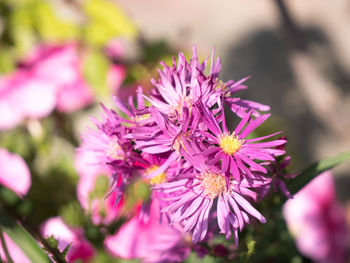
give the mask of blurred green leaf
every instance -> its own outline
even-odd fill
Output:
[[[34,31],[34,21],[31,16],[32,12],[32,5],[22,5],[24,6],[14,9],[9,18],[8,31],[12,41],[17,51],[20,55],[25,53],[32,48],[36,41],[36,37]]]
[[[56,16],[58,15],[54,13],[52,6],[48,3],[44,1],[39,1],[36,5],[33,11],[33,18],[35,22],[35,27],[36,29],[44,40],[55,41],[71,39],[77,38],[79,35],[79,29],[74,23],[60,19]]]
[[[0,185],[0,205],[1,203],[6,206],[10,207],[15,210],[17,214],[22,215],[26,215],[30,212],[31,208],[31,204],[28,200],[24,200],[18,196],[12,191],[4,186]]]
[[[15,58],[9,47],[0,47],[0,73],[6,73],[10,72],[15,69]]]
[[[247,250],[246,258],[245,262],[249,262],[250,257],[254,254],[255,250],[255,247],[256,241],[252,240],[250,240],[247,242],[247,246],[248,252]]]
[[[140,202],[149,200],[151,194],[151,190],[148,183],[143,181],[144,180],[139,180],[129,185],[126,190],[126,195],[124,208],[126,213],[130,212],[134,207],[137,204],[142,203]]]
[[[109,1],[101,0],[86,0],[85,3],[84,8],[89,20],[89,21],[86,27],[84,36],[88,43],[95,45],[103,45],[112,38],[117,37],[127,37],[132,38],[136,36],[137,32],[136,28],[126,16],[123,12],[116,4]]]
[[[0,226],[3,230],[12,240],[27,256],[32,262],[39,263],[43,263],[52,262],[50,259],[40,247],[33,237],[21,226],[13,219],[9,216],[0,207]]]
[[[83,70],[85,78],[91,85],[94,89],[97,96],[102,97],[109,95],[109,92],[107,88],[107,75],[110,64],[107,58],[100,52],[96,50],[92,50],[87,56],[85,61]]]
[[[90,198],[91,200],[95,198],[102,199],[105,197],[109,188],[110,183],[108,177],[105,175],[98,175],[95,182],[95,186],[92,192],[90,192]]]
[[[84,222],[84,215],[82,210],[78,202],[76,201],[72,201],[72,202],[62,207],[64,208],[60,209],[60,213],[59,213],[63,219],[66,223],[72,226],[79,226],[83,224]]]
[[[68,244],[62,252],[63,257],[67,257],[66,256],[69,250],[73,243],[69,243],[71,244]]]
[[[295,194],[313,179],[319,175],[321,173],[327,170],[329,170],[342,163],[350,159],[350,152],[346,152],[338,155],[334,157],[328,158],[317,162],[305,169],[295,178],[291,180],[287,183],[287,187],[291,193],[291,194]]]

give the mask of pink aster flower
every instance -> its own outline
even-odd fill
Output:
[[[93,246],[87,241],[85,237],[82,229],[75,228],[71,228],[66,225],[60,217],[53,217],[44,222],[41,226],[41,232],[44,237],[48,237],[52,236],[58,240],[58,248],[62,251],[69,245],[71,245],[66,256],[67,262],[76,262],[78,259],[85,263],[91,262],[91,260],[95,253]]]
[[[108,164],[115,178],[123,177],[121,186],[116,188],[118,195],[122,195],[125,188],[138,177],[150,183],[154,188],[149,202],[145,202],[140,209],[141,219],[150,216],[149,209],[155,201],[162,200],[161,205],[164,209],[165,216],[169,216],[173,224],[181,223],[185,232],[192,232],[194,242],[202,241],[207,236],[209,219],[214,217],[213,208],[216,204],[219,229],[229,238],[233,233],[238,243],[238,233],[253,217],[264,223],[266,219],[249,203],[255,201],[262,188],[272,181],[267,176],[267,166],[276,161],[275,157],[285,153],[284,149],[278,148],[287,142],[283,139],[260,142],[279,133],[251,139],[247,137],[271,115],[267,114],[261,115],[259,111],[268,110],[267,106],[233,97],[231,95],[247,87],[242,84],[245,80],[224,82],[218,80],[220,69],[220,59],[214,60],[213,52],[208,76],[205,72],[208,63],[208,59],[200,63],[194,47],[192,60],[187,61],[181,52],[177,63],[174,57],[172,66],[163,65],[163,70],[159,70],[159,79],[151,81],[155,88],[147,98],[139,88],[136,100],[130,97],[127,104],[114,97],[118,112],[104,108],[105,115],[101,121],[94,120],[97,130],[83,137],[85,148],[98,154],[99,164]],[[224,104],[228,105],[233,112],[241,119],[233,133],[228,131],[224,114]],[[110,149],[111,144],[120,146]],[[145,225],[149,220],[141,220]],[[156,162],[157,157],[162,161]]]
[[[220,57],[216,60],[214,59],[215,55],[214,48],[212,53],[209,73],[208,77],[205,73],[209,59],[206,59],[200,64],[195,46],[193,49],[193,55],[188,63],[183,53],[179,53],[178,60],[178,64],[173,57],[173,65],[170,67],[162,62],[163,70],[158,70],[160,77],[158,80],[151,79],[152,84],[156,87],[147,99],[153,106],[163,113],[168,115],[170,120],[182,118],[183,107],[189,108],[191,113],[192,106],[201,102],[207,107],[211,107],[217,104],[221,107],[221,98],[224,97],[224,102],[240,117],[244,117],[247,111],[252,110],[255,116],[259,116],[258,111],[264,111],[269,110],[269,107],[258,103],[238,98],[230,98],[232,94],[247,87],[241,84],[247,79],[236,82],[232,80],[225,83],[219,80],[220,66]]]
[[[113,161],[118,161],[118,163],[123,163],[128,160],[128,155],[131,154],[130,150],[132,149],[130,141],[123,139],[127,132],[127,128],[125,126],[121,126],[121,121],[118,115],[113,111],[108,110],[104,105],[101,105],[104,112],[102,115],[102,120],[100,121],[95,118],[91,118],[97,129],[90,128],[81,136],[83,143],[81,147],[84,151],[91,151],[95,153],[96,159],[96,165],[100,166],[104,166],[109,163]]]
[[[345,263],[346,259],[345,254],[347,241],[349,237],[346,225],[344,209],[337,203],[334,182],[331,172],[325,172],[314,179],[296,194],[293,199],[288,200],[283,207],[283,213],[289,229],[296,240],[297,246],[301,253],[310,258],[316,262],[328,263]]]
[[[221,167],[223,172],[227,174],[230,173],[237,180],[244,178],[248,180],[254,177],[253,172],[260,172],[266,175],[267,171],[264,165],[268,164],[268,162],[275,161],[275,156],[283,155],[285,151],[281,149],[272,148],[278,146],[285,144],[286,140],[282,139],[265,142],[255,143],[278,134],[278,133],[256,138],[248,139],[246,137],[265,121],[271,114],[265,114],[260,116],[253,120],[252,121],[249,113],[241,120],[232,133],[229,132],[226,125],[226,121],[223,108],[219,117],[222,122],[222,128],[220,127],[219,122],[209,110],[202,104],[200,107],[203,114],[205,123],[211,133],[204,131],[199,132],[202,136],[202,140],[207,141],[206,149],[203,153],[208,157],[207,162],[209,164],[218,164],[221,160]],[[262,163],[258,163],[257,160],[262,161]]]
[[[29,169],[27,165],[21,156],[9,152],[5,149],[0,149],[0,185],[7,187],[19,195],[22,196],[26,195],[31,185],[31,177]]]
[[[184,226],[184,231],[189,231],[193,230],[193,242],[196,243],[204,239],[207,233],[209,215],[215,202],[217,205],[217,220],[221,233],[225,234],[228,239],[231,235],[231,225],[233,230],[236,243],[238,245],[238,229],[242,230],[245,224],[250,222],[250,216],[257,218],[260,222],[265,223],[265,219],[243,196],[247,196],[256,201],[258,195],[249,188],[259,187],[270,182],[268,179],[254,180],[248,181],[244,179],[239,182],[230,178],[228,182],[223,172],[215,166],[210,166],[206,164],[206,158],[202,155],[198,154],[200,149],[190,143],[185,141],[181,152],[185,159],[193,165],[194,169],[192,173],[180,175],[181,179],[175,181],[154,186],[154,189],[168,195],[165,199],[171,204],[163,211],[170,214],[171,221],[174,223],[181,222]]]
[[[128,259],[140,259],[144,262],[181,262],[188,256],[190,249],[185,242],[180,226],[177,228],[169,226],[167,222],[163,221],[160,221],[159,214],[160,207],[158,201],[154,201],[151,206],[150,211],[151,211],[149,220],[146,222],[139,220],[139,215],[137,214],[129,221],[123,225],[121,229],[115,235],[107,237],[105,240],[105,247],[112,255]]]
[[[3,233],[4,238],[7,249],[13,262],[30,263],[33,261],[30,261],[23,251],[8,237],[6,233]],[[1,262],[8,262],[6,259],[6,255],[2,246],[1,241],[0,243],[0,258]]]

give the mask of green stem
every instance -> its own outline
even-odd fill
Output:
[[[4,237],[1,227],[0,228],[0,238],[2,247],[4,252],[6,256],[7,262],[9,263],[13,263],[13,261],[9,253]],[[1,257],[0,258],[0,262],[2,262]]]

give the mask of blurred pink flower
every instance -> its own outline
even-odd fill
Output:
[[[56,106],[58,111],[66,113],[80,109],[92,102],[93,98],[92,93],[83,79],[79,54],[75,44],[67,44],[65,45],[44,45],[40,46],[32,52],[22,64],[20,68],[11,74],[0,78],[0,130],[12,129],[26,119],[36,119],[48,116]]]
[[[93,246],[88,242],[84,236],[82,229],[74,228],[76,229],[69,228],[63,221],[60,217],[53,217],[44,222],[41,228],[42,236],[47,237],[54,236],[58,241],[58,247],[62,252],[68,245],[72,244],[68,251],[66,258],[68,262],[73,262],[80,259],[85,263],[90,262],[95,253]]]
[[[0,79],[0,130],[12,129],[19,124],[25,119],[36,119],[45,117],[51,113],[56,104],[56,97],[54,91],[54,84],[48,79],[34,77],[32,73],[24,70],[18,70],[11,74]]]
[[[347,233],[344,210],[336,201],[335,187],[331,172],[325,172],[313,180],[295,195],[294,198],[287,201],[283,208],[283,213],[289,229],[296,239],[297,246],[301,253],[312,259],[316,262],[329,263],[340,263],[345,262],[346,241],[348,237]]]
[[[108,166],[95,165],[98,161],[95,153],[82,148],[77,151],[75,159],[75,167],[80,177],[77,186],[77,193],[78,199],[83,209],[89,213],[91,213],[91,219],[94,224],[109,224],[114,221],[120,212],[122,202],[115,203],[116,198],[116,194],[114,190],[107,198],[107,191],[99,193],[101,196],[94,194],[97,187],[101,187],[101,183],[97,185],[99,179],[104,179],[108,183],[107,187],[112,184],[112,173]]]
[[[149,221],[146,222],[139,218],[139,213],[134,216],[131,220],[124,224],[116,234],[105,239],[105,247],[112,255],[128,259],[140,259],[144,262],[182,262],[188,255],[190,251],[190,247],[186,244],[182,230],[180,226],[169,226],[168,222],[161,221],[159,217],[159,211],[160,209],[159,202],[156,198],[151,205]]]
[[[31,177],[29,169],[27,165],[21,156],[9,152],[5,149],[0,148],[0,185],[4,185],[6,187],[10,189],[19,195],[22,196],[26,195],[31,185]]]
[[[120,39],[117,38],[110,40],[108,44],[106,45],[105,50],[106,55],[110,57],[113,60],[115,60],[121,57],[125,54],[125,44],[121,42],[123,41]]]
[[[18,246],[4,233],[4,238],[7,249],[10,255],[13,262],[27,263],[31,263],[31,262]],[[3,250],[1,243],[0,244],[0,256],[1,262],[9,262],[6,260],[6,256]]]
[[[126,69],[124,66],[120,65],[112,65],[109,70],[108,72],[107,79],[107,83],[109,88],[112,93],[113,94],[117,94],[126,76]]]
[[[81,66],[81,59],[78,53],[77,45],[73,43],[62,45],[43,45],[38,47],[27,59],[23,64],[27,68],[32,71],[35,77],[47,79],[55,86],[57,99],[57,110],[66,113],[75,111],[84,107],[90,103],[93,99],[92,94],[88,86],[84,81]]]

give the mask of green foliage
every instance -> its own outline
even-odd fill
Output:
[[[48,2],[42,1],[36,3],[35,7],[33,10],[33,16],[36,17],[34,26],[42,38],[46,41],[55,41],[70,40],[78,38],[80,32],[78,26],[72,22],[63,19],[58,17],[57,14],[53,10],[53,8]]]
[[[85,2],[84,9],[88,17],[87,24],[84,31],[84,38],[86,41],[88,43],[99,46],[104,44],[112,38],[117,37],[126,37],[131,38],[136,36],[137,32],[136,28],[124,14],[120,8],[106,0],[86,0]]]
[[[256,241],[252,240],[251,240],[247,242],[247,249],[248,249],[246,257],[246,262],[249,262],[250,257],[252,256],[255,251],[255,247]]]
[[[102,98],[109,94],[107,87],[107,75],[110,65],[109,61],[102,53],[97,50],[91,50],[87,55],[84,64],[83,72],[85,78],[94,90],[98,98]]]
[[[11,217],[6,213],[2,207],[0,207],[0,228],[16,243],[32,262],[43,263],[52,262],[50,259],[40,247],[32,236],[21,226]]]
[[[126,188],[125,206],[124,204],[125,213],[127,213],[131,212],[135,205],[139,204],[143,201],[148,201],[150,197],[151,193],[150,187],[149,187],[148,183],[143,181],[144,180],[139,180],[129,185],[127,189]]]
[[[83,225],[85,220],[83,214],[84,213],[81,208],[78,202],[77,201],[73,201],[63,206],[62,207],[59,212],[64,222],[71,226],[79,226]]]
[[[342,163],[350,159],[350,152],[346,152],[336,156],[321,160],[317,162],[305,169],[295,178],[287,183],[287,187],[291,193],[291,194],[295,194],[313,179],[321,173],[327,170],[329,170]]]

